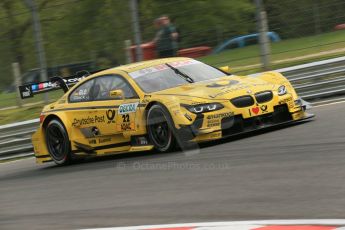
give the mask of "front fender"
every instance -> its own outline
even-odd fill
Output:
[[[279,87],[281,85],[285,85],[285,86],[288,90],[288,92],[292,95],[294,99],[296,99],[298,98],[297,94],[295,90],[288,79],[280,73],[278,72],[270,71],[272,72],[266,72],[262,74],[259,76],[257,77],[260,79],[273,84],[277,86],[275,87]]]
[[[179,97],[175,96],[171,96],[167,97],[163,96],[154,96],[150,98],[150,103],[156,103],[160,104],[165,107],[168,111],[173,121],[175,128],[179,129],[181,126],[187,125],[191,125],[193,120],[195,120],[196,116],[195,114],[192,114],[186,110],[183,106],[181,106],[182,103]]]

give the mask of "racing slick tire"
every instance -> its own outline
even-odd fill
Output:
[[[45,129],[45,135],[46,143],[49,154],[54,162],[59,165],[63,165],[69,163],[71,160],[71,146],[67,131],[62,123],[56,119],[52,119],[47,125]]]
[[[163,106],[158,104],[154,104],[148,111],[147,116],[147,130],[150,142],[153,144],[155,149],[160,152],[167,152],[173,150],[176,146],[176,140],[174,136],[174,130],[173,122],[170,117],[170,115]]]

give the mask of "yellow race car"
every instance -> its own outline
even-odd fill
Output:
[[[20,91],[22,98],[31,97],[35,94],[62,88],[66,93],[54,103],[45,106],[40,116],[40,127],[34,134],[32,138],[37,163],[52,161],[58,164],[65,164],[77,156],[94,156],[155,149],[161,152],[169,151],[177,146],[182,146],[194,143],[209,141],[277,125],[309,119],[314,116],[306,113],[307,103],[298,97],[294,89],[287,79],[277,72],[267,72],[256,77],[231,75],[228,71],[228,67],[216,68],[190,58],[166,58],[136,63],[100,71],[92,74],[75,75],[64,79],[56,77],[48,82],[20,86]]]

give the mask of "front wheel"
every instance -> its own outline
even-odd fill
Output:
[[[47,146],[48,151],[51,157],[56,164],[61,165],[68,163],[71,159],[71,150],[70,143],[67,132],[65,129],[64,125],[59,121],[55,119],[52,119],[48,124],[45,129],[46,144]]]
[[[173,149],[175,146],[175,141],[172,129],[173,129],[173,124],[168,113],[162,106],[158,105],[153,105],[149,110],[147,114],[147,127],[148,135],[150,140],[153,144],[156,150],[160,152],[166,152]]]

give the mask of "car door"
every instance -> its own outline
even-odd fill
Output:
[[[128,143],[130,140],[130,132],[135,131],[138,123],[137,114],[137,109],[139,102],[139,98],[135,91],[123,76],[119,75],[106,75],[93,78],[73,90],[69,96],[69,103],[67,111],[71,120],[73,131],[73,140],[79,148],[86,149],[90,147],[105,145],[110,145],[118,143]],[[114,90],[121,90],[123,93],[123,97],[115,98],[109,94]]]
[[[93,102],[92,96],[95,89],[94,87],[95,79],[90,79],[82,84],[71,92],[68,99],[68,104],[65,109],[67,114],[71,121],[72,128],[83,129],[95,126],[98,123],[102,122],[100,118],[96,116],[96,109]]]
[[[93,78],[85,82],[75,89],[69,94],[68,100],[68,104],[65,111],[70,119],[71,125],[72,130],[70,138],[75,144],[79,145],[83,145],[96,144],[95,138],[100,136],[99,128],[102,124],[106,122],[105,116],[100,112],[99,107],[94,100],[94,96],[98,94],[100,89],[95,85],[96,80],[97,79]]]
[[[104,122],[98,124],[99,134],[103,136],[109,136],[122,134],[135,131],[136,130],[137,116],[137,110],[139,103],[139,98],[138,96],[132,87],[123,76],[119,75],[106,75],[95,78],[95,87],[100,89],[99,90],[98,94],[94,96],[93,100],[97,106],[97,112],[98,116],[104,117]],[[111,92],[115,90],[121,90],[123,97],[117,97],[111,96]]]

